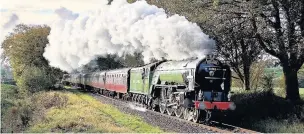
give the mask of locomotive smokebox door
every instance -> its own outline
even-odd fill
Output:
[[[190,72],[189,70],[189,73],[187,77],[188,81],[188,89],[190,90],[194,90],[194,80],[193,76],[193,72],[192,68]]]

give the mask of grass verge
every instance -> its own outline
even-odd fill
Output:
[[[15,104],[15,100],[17,99],[18,89],[16,86],[5,84],[1,84],[1,132],[3,132],[3,130],[7,132],[11,132],[13,128],[11,128],[10,124],[6,122],[6,121],[10,119],[8,118],[12,108],[13,108]],[[11,123],[13,123],[12,121]]]
[[[159,128],[151,126],[143,121],[138,117],[127,114],[122,113],[117,109],[112,106],[100,103],[99,101],[95,99],[91,96],[76,91],[70,92],[60,92],[48,92],[47,94],[59,93],[59,94],[67,97],[67,103],[62,107],[52,107],[46,114],[45,119],[35,124],[29,128],[28,132],[104,132],[108,133],[127,132],[162,132]]]
[[[2,83],[1,88],[2,97],[1,95],[1,132],[32,132],[30,133],[54,132],[58,133],[65,132],[82,132],[89,133],[93,132],[108,133],[115,133],[126,132],[130,133],[139,132],[164,132],[157,127],[152,126],[146,123],[139,117],[123,113],[111,105],[103,104],[91,96],[71,89],[63,91],[43,91],[26,96],[20,94],[17,87],[3,84]]]

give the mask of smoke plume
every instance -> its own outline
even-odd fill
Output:
[[[193,57],[200,57],[210,50],[214,48],[214,40],[210,39],[208,35],[204,34],[198,26],[194,23],[189,22],[185,17],[177,15],[168,16],[163,9],[147,4],[146,1],[140,1],[130,4],[125,1],[127,0],[115,0],[109,5],[105,4],[100,6],[100,9],[85,15],[83,14],[76,14],[66,9],[62,8],[56,11],[60,19],[51,25],[51,32],[49,36],[49,43],[45,49],[44,57],[50,61],[50,65],[57,67],[68,72],[85,64],[97,56],[109,54],[117,54],[121,56],[127,53],[131,54],[135,52],[142,52],[144,57],[144,62],[149,62],[150,58],[162,59],[163,58],[177,60]]]

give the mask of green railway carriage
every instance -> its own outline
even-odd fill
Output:
[[[144,66],[135,68],[132,68],[130,71],[130,92],[133,93],[148,95],[150,91],[150,88],[154,71],[155,69],[161,62],[157,62],[149,64],[148,64]]]

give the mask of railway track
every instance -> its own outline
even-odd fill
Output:
[[[159,112],[146,109],[145,113],[146,112],[152,113],[155,115],[159,115],[159,116],[175,120],[177,120],[184,123],[190,124],[193,126],[203,128],[203,129],[211,132],[220,133],[260,133],[258,132],[246,129],[232,125],[227,124],[218,122],[216,121],[211,121],[211,124],[209,125],[202,124],[200,123],[196,123],[182,119],[177,117],[164,114],[163,114]],[[114,99],[114,98],[99,94],[90,92],[92,94],[90,95],[97,96],[112,100],[110,101],[113,101],[124,104],[126,106],[133,102],[126,102],[119,99]],[[135,105],[140,107],[140,104],[138,104],[132,103]]]

